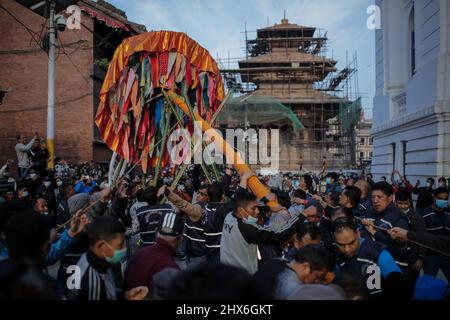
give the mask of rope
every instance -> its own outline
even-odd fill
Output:
[[[407,241],[420,247],[426,248],[427,249],[438,253],[445,256],[450,257],[450,254],[442,251],[438,249],[432,247],[419,242],[408,239]],[[390,229],[380,227],[373,225],[374,229],[384,232],[389,233]],[[357,217],[354,218],[362,223],[364,219]]]

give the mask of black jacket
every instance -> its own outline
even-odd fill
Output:
[[[408,239],[428,246],[447,253],[450,254],[450,236],[439,235],[435,235],[427,232],[422,232],[408,231]]]
[[[411,209],[406,215],[408,219],[410,226],[411,231],[418,232],[425,232],[426,230],[426,226],[424,221],[422,217],[413,209]],[[423,259],[425,258],[426,250],[425,248],[417,246],[418,245],[412,245],[409,253],[410,261],[414,262],[418,259]]]

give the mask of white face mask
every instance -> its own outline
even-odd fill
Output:
[[[26,192],[22,192],[22,197],[24,198],[28,196],[28,191],[24,191]]]
[[[61,181],[57,181],[56,183],[58,187],[62,185],[64,183]]]
[[[51,182],[46,181],[45,183],[44,181],[44,185],[46,188],[50,187],[51,183]]]
[[[45,216],[48,216],[48,211],[44,212],[41,213]]]
[[[31,175],[30,173],[30,178],[33,179],[38,175],[34,173],[32,173]]]
[[[441,182],[440,181],[439,186],[440,188],[444,188],[445,187],[445,183]]]

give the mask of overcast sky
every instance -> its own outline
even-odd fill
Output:
[[[150,30],[168,30],[185,32],[204,47],[210,51],[214,58],[227,58],[229,51],[232,58],[245,57],[243,49],[245,36],[242,32],[246,22],[248,31],[254,31],[259,28],[266,27],[268,20],[270,25],[280,22],[283,17],[284,9],[290,22],[307,26],[313,26],[328,32],[329,43],[328,48],[328,56],[339,61],[338,66],[339,70],[345,67],[347,52],[350,59],[357,51],[359,71],[359,87],[367,117],[371,117],[372,101],[375,90],[375,36],[374,31],[367,29],[366,22],[369,16],[366,12],[368,6],[373,4],[373,0],[162,0],[107,0],[126,13],[129,20],[143,24]],[[254,38],[256,33],[248,33],[249,37]]]

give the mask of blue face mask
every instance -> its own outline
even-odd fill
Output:
[[[114,250],[114,255],[111,257],[109,257],[105,256],[106,261],[110,263],[115,264],[119,263],[124,260],[124,259],[126,256],[126,248],[119,250]],[[106,244],[112,249],[113,249],[107,242]]]
[[[436,207],[440,209],[444,209],[448,207],[448,200],[446,200],[436,199],[435,202]]]
[[[331,178],[326,178],[326,182],[327,184],[331,184]]]
[[[258,220],[258,219],[254,217],[249,215],[244,221],[248,224],[251,225],[255,226],[256,224],[257,226]]]

